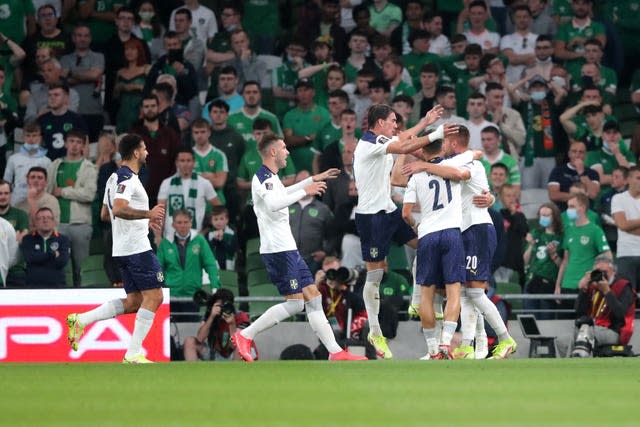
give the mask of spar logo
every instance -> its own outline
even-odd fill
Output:
[[[85,333],[80,340],[78,351],[72,351],[68,344],[66,323],[61,319],[49,316],[10,316],[0,318],[0,360],[59,361],[70,361],[79,360],[86,356],[92,356],[86,360],[97,361],[118,361],[127,349],[133,329],[116,319],[111,319],[97,322],[85,329]],[[162,331],[161,336],[167,338],[162,340],[161,351],[167,360],[170,355],[170,342],[169,338],[170,326],[170,320],[167,316],[163,321],[154,322],[153,328],[157,328]],[[149,353],[143,348],[144,354]],[[146,340],[144,347],[148,347]]]

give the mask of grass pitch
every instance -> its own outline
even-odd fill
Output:
[[[560,359],[490,361],[383,361],[332,363],[324,362],[178,363],[137,366],[114,364],[0,364],[0,426],[186,426],[349,426],[402,426],[640,426],[637,408],[640,389],[640,359],[635,358],[574,360]]]

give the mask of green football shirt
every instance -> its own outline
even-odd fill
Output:
[[[579,281],[585,273],[593,268],[593,263],[597,255],[610,250],[606,238],[602,229],[593,223],[588,223],[581,226],[571,226],[566,230],[562,245],[562,249],[569,252],[569,260],[562,280],[561,287],[567,289],[577,289]]]

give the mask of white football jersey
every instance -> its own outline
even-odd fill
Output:
[[[391,197],[391,180],[390,176],[394,161],[393,156],[387,153],[387,146],[398,138],[390,138],[367,131],[358,142],[354,154],[354,160],[353,165],[356,187],[358,191],[358,204],[355,210],[357,214],[372,214],[382,211],[389,213],[397,209]]]
[[[418,237],[420,238],[430,233],[446,229],[455,228],[460,229],[462,225],[461,186],[459,182],[451,181],[438,176],[429,174],[424,171],[410,176],[404,198],[404,203],[416,203],[420,205],[421,211],[421,217],[418,229]]]
[[[253,208],[257,218],[260,237],[260,253],[276,253],[285,251],[296,250],[297,248],[289,223],[289,206],[307,196],[303,188],[312,182],[312,177],[288,187],[284,186],[277,175],[263,164],[252,179],[252,192]]]
[[[480,161],[472,159],[473,154],[471,150],[443,161],[443,165],[448,165],[468,168],[471,174],[470,180],[462,181],[462,188],[461,192],[462,198],[462,211],[463,215],[462,232],[474,225],[487,223],[492,224],[492,220],[487,208],[478,208],[473,203],[473,196],[481,194],[483,190],[489,190],[489,186],[485,168]]]
[[[123,199],[128,201],[131,208],[139,210],[149,210],[149,200],[145,189],[138,177],[130,168],[123,166],[111,175],[106,184],[103,202],[108,207],[112,225],[113,244],[112,251],[112,256],[124,256],[136,254],[152,250],[148,237],[149,229],[149,219],[126,220],[112,215],[113,203],[115,199]]]

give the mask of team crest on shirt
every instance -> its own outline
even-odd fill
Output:
[[[164,282],[164,277],[163,272],[157,272],[156,274],[156,278],[158,282]]]
[[[200,245],[194,245],[192,248],[192,252],[194,255],[198,255],[200,252]]]
[[[297,279],[292,279],[289,281],[290,287],[290,288],[295,290],[296,289],[298,288],[298,283]]]
[[[317,209],[313,208],[312,207],[309,211],[309,216],[314,217],[314,218],[318,216],[319,212]]]
[[[55,252],[56,251],[59,249],[59,243],[57,242],[52,242],[50,246],[51,250]]]
[[[272,190],[273,188],[273,184],[269,182],[267,182],[266,181],[265,186],[267,190]]]
[[[214,167],[216,163],[214,159],[210,159],[208,163],[208,165],[210,168],[214,168]]]
[[[371,248],[370,249],[370,255],[372,258],[376,258],[377,257],[379,253],[378,248],[374,247],[373,247]]]
[[[66,132],[67,132],[72,129],[73,129],[73,124],[69,123],[65,123],[63,126],[63,130]]]
[[[120,194],[124,193],[125,189],[126,189],[126,185],[122,184],[119,184],[117,188],[116,193]]]
[[[387,137],[382,135],[379,135],[376,139],[376,143],[383,144],[387,143],[387,142],[391,139]]]
[[[583,245],[587,245],[589,242],[589,236],[581,236],[580,241],[581,244]]]

